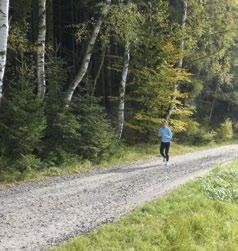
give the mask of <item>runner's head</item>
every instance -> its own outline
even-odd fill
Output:
[[[169,126],[168,125],[168,121],[165,119],[163,119],[162,122],[163,127]]]

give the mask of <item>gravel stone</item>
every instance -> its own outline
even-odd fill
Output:
[[[230,162],[238,158],[238,145],[231,145],[195,152],[173,157],[171,159],[171,164],[168,169],[163,163],[161,158],[145,161],[139,161],[131,164],[119,166],[109,169],[100,170],[89,174],[52,178],[42,182],[27,182],[12,186],[0,186],[0,251],[31,251],[46,250],[50,247],[76,236],[82,235],[91,231],[102,225],[110,222],[131,211],[135,208],[144,204],[145,202],[153,200],[163,195],[194,178],[207,174],[209,170],[217,164]]]

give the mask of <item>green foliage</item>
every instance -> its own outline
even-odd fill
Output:
[[[38,174],[43,168],[45,164],[37,157],[35,155],[31,154],[25,154],[27,155],[22,155],[16,160],[3,157],[0,157],[0,182],[7,183],[12,183],[16,181],[25,180],[29,180],[34,178],[38,178]]]
[[[179,140],[185,143],[195,145],[203,144],[207,144],[215,141],[217,133],[213,130],[209,131],[209,130],[202,126],[197,122],[191,120],[187,123],[186,127],[186,131],[178,135]]]
[[[71,104],[68,108],[65,103],[65,98],[63,94],[62,87],[66,81],[67,77],[67,72],[64,64],[61,60],[54,58],[48,66],[48,94],[46,102],[46,109],[47,125],[43,148],[43,154],[47,159],[48,164],[52,165],[65,163],[69,160],[80,159],[80,158],[98,161],[111,155],[116,149],[116,138],[113,130],[106,119],[105,115],[96,98],[92,97],[88,94],[84,94],[74,100],[72,106]]]
[[[26,33],[25,33],[28,28],[26,23],[23,27],[16,26],[16,25],[11,26],[11,29],[9,34],[9,38],[8,42],[11,53],[19,54],[22,55],[27,52],[29,53],[29,49],[33,49],[31,48],[33,47],[30,42],[27,38]]]
[[[136,43],[138,40],[142,31],[141,28],[144,20],[143,16],[139,11],[136,5],[131,3],[125,4],[120,3],[122,4],[117,5],[113,5],[111,8],[109,16],[107,18],[107,25],[109,29],[113,33],[117,36],[119,40],[123,45],[127,43],[131,44],[132,43]]]
[[[226,201],[232,203],[237,203],[238,205],[238,170],[230,169],[232,170],[222,171],[221,170],[205,179],[203,183],[203,188],[206,195],[210,198],[214,200]]]
[[[227,118],[229,119],[227,119],[221,124],[219,129],[218,130],[218,139],[219,141],[230,140],[233,138],[233,128],[231,119]]]
[[[227,117],[228,110],[226,110],[226,104],[221,100],[224,100],[224,90],[219,90],[222,86],[231,85],[234,80],[232,80],[231,71],[231,57],[230,53],[235,43],[237,35],[236,28],[237,10],[238,6],[236,1],[224,1],[220,0],[218,4],[211,1],[202,4],[197,1],[191,1],[192,6],[188,24],[189,29],[187,32],[188,35],[193,37],[196,41],[197,47],[195,45],[193,52],[186,57],[187,62],[186,66],[192,70],[196,74],[196,78],[203,82],[203,91],[198,96],[201,102],[195,102],[198,112],[200,109],[198,120],[201,120],[205,116],[209,116],[210,110],[215,99],[214,116],[213,120],[218,119],[220,121]],[[220,102],[224,110],[220,110],[218,105]],[[214,124],[218,124],[216,120]],[[205,19],[203,15],[207,16]],[[228,103],[231,102],[227,100]]]
[[[46,100],[46,110],[47,126],[45,134],[44,141],[42,147],[42,154],[47,160],[49,165],[62,164],[68,159],[75,158],[70,155],[77,153],[76,152],[75,146],[77,146],[80,135],[79,128],[80,130],[80,124],[78,119],[72,114],[71,109],[66,107],[65,98],[63,90],[63,87],[68,77],[67,67],[66,67],[64,62],[58,58],[52,57],[48,64],[47,70],[48,82],[48,94]]]
[[[101,13],[105,0],[71,1],[69,5],[68,0],[56,1],[50,9],[51,0],[47,4],[46,73],[46,95],[43,102],[35,97],[37,86],[36,42],[38,33],[38,20],[37,1],[27,0],[12,0],[11,7],[10,30],[8,43],[7,64],[4,80],[4,98],[2,104],[0,118],[0,149],[3,166],[7,166],[8,159],[23,161],[21,156],[30,156],[34,154],[36,158],[43,157],[49,166],[53,166],[73,162],[82,158],[98,161],[111,155],[117,145],[114,134],[114,129],[109,125],[117,123],[117,118],[118,84],[121,80],[122,56],[125,46],[129,46],[131,57],[126,88],[125,127],[125,141],[132,145],[136,143],[157,142],[156,134],[161,120],[166,116],[170,107],[174,107],[170,123],[176,138],[184,142],[194,144],[205,144],[216,140],[221,141],[233,139],[232,123],[226,118],[230,117],[236,124],[238,109],[237,57],[238,51],[237,34],[238,3],[233,0],[202,1],[188,0],[188,18],[184,27],[181,22],[184,11],[183,1],[152,0],[120,1],[112,1],[109,13],[104,19],[99,35],[100,39],[92,49],[92,55],[87,72],[81,84],[74,94],[78,99],[66,109],[65,92],[76,74],[95,26]],[[79,91],[93,83],[94,97]],[[183,57],[183,68],[178,67],[178,62]],[[25,73],[19,73],[19,66],[25,69]],[[106,107],[106,115],[101,105]],[[109,124],[107,116],[111,119]]]
[[[77,147],[80,134],[79,130],[80,128],[80,124],[76,117],[68,110],[63,110],[63,111],[55,115],[54,119],[52,124],[48,124],[46,131],[45,137],[42,148],[42,154],[44,158],[46,158],[48,165],[60,165],[71,160],[76,158]]]
[[[19,166],[16,165],[16,161],[12,161],[8,158],[0,157],[0,182],[6,183],[10,183],[21,180],[44,179],[45,177],[78,174],[97,168],[97,169],[110,167],[118,165],[129,163],[140,160],[154,159],[160,155],[160,151],[158,143],[154,145],[148,144],[144,144],[131,146],[121,145],[115,149],[116,151],[108,158],[102,159],[97,165],[89,160],[82,160],[78,155],[66,153],[61,151],[60,157],[53,151],[48,156],[47,161],[42,161],[34,155],[23,155],[24,161],[20,157],[18,163],[23,161],[25,164],[21,164],[21,168],[22,172],[19,171]],[[220,146],[220,144],[212,144],[200,146],[190,145],[184,145],[173,143],[171,150],[171,154],[174,155],[182,154],[210,148]],[[60,158],[62,162],[58,162]],[[221,144],[225,146],[225,143]]]
[[[45,129],[46,123],[45,125],[44,106],[42,101],[37,98],[34,93],[34,87],[25,77],[21,77],[17,83],[12,84],[7,93],[2,101],[0,113],[0,148],[1,156],[7,157],[13,160],[19,159],[23,155],[30,154],[37,150],[40,141],[43,135]]]
[[[172,102],[174,106],[174,118],[171,122],[175,133],[183,131],[186,125],[185,119],[191,116],[193,112],[189,107],[184,106],[182,102],[186,97],[186,95],[179,92],[174,93],[174,87],[178,81],[185,81],[189,82],[189,75],[184,71],[174,68],[169,65],[160,65],[156,71],[144,68],[135,84],[135,91],[129,93],[130,97],[129,102],[134,108],[130,114],[129,112],[129,120],[127,125],[130,130],[136,130],[143,137],[145,142],[149,142],[155,138],[155,131],[157,131],[161,124],[161,119],[165,117]],[[175,95],[177,99],[173,99],[173,95]]]
[[[18,25],[25,24],[27,19],[27,22],[31,16],[31,12],[32,2],[31,0],[12,0],[11,3],[11,8],[15,9],[13,10],[17,10],[19,11],[15,11],[14,14],[13,19],[14,17],[14,21],[18,23]]]
[[[31,172],[31,171],[40,169],[42,167],[42,163],[41,160],[34,155],[32,154],[28,154],[26,155],[22,155],[14,164],[15,169],[18,170],[23,173],[24,172]]]
[[[170,8],[169,4],[164,1],[153,1],[142,6],[145,21],[143,23],[143,30],[140,36],[140,42],[135,50],[135,54],[132,60],[132,66],[131,77],[133,80],[129,85],[127,91],[127,101],[128,111],[126,127],[126,137],[128,142],[155,142],[156,138],[155,133],[160,126],[160,120],[166,116],[171,105],[174,106],[173,120],[171,123],[175,132],[179,132],[184,129],[186,119],[192,115],[193,111],[185,102],[188,98],[187,92],[175,91],[175,87],[179,82],[183,82],[186,86],[191,84],[190,75],[186,70],[175,67],[180,58],[180,52],[177,43],[179,30],[177,26],[169,22],[169,18]],[[173,29],[173,35],[170,33]]]
[[[99,161],[103,158],[107,158],[111,155],[117,150],[118,144],[116,135],[108,120],[102,108],[99,104],[97,99],[87,94],[82,94],[77,100],[76,98],[72,108],[72,112],[74,113],[80,124],[79,132],[80,136],[78,140],[76,148],[79,155],[86,159],[97,161]]]

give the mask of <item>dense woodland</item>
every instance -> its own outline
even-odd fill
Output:
[[[232,126],[235,131],[238,123],[238,81],[237,77],[238,59],[238,0],[232,0],[105,0],[99,1],[89,0],[11,0],[0,0],[0,161],[2,170],[13,166],[23,171],[29,163],[34,167],[60,164],[72,158],[85,159],[97,162],[114,154],[124,144],[157,143],[156,132],[161,123],[161,119],[168,119],[175,134],[175,140],[192,144],[200,144],[232,138]]]

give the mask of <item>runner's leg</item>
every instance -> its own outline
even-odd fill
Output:
[[[160,149],[160,153],[164,159],[165,158],[166,158],[164,151],[165,153],[165,143],[163,142],[161,142]]]
[[[165,145],[165,154],[166,160],[168,163],[169,159],[169,154],[170,146],[170,142],[166,142]]]

